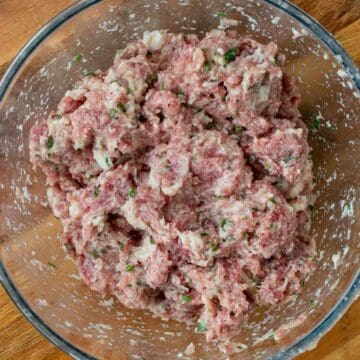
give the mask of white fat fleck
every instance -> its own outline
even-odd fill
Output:
[[[73,203],[72,201],[69,207],[69,213],[72,218],[76,218],[80,215],[80,211],[81,211],[79,207],[77,202],[73,201]]]
[[[295,212],[302,211],[306,210],[308,205],[307,198],[306,196],[300,196],[295,199],[291,201],[290,202],[291,207],[293,208]]]
[[[80,281],[82,280],[80,276],[77,274],[70,274],[69,277],[70,278]]]
[[[105,300],[100,300],[99,303],[100,306],[105,307],[110,307],[114,304],[114,300],[115,299],[111,298],[107,300],[103,299]]]
[[[294,28],[291,28],[291,30],[293,34],[292,39],[295,40],[303,36],[303,34],[298,31]]]
[[[136,78],[132,76],[128,76],[130,77],[126,77],[126,79],[128,82],[128,84],[129,88],[135,97],[140,97],[142,94],[146,84],[144,80],[140,78]]]
[[[36,302],[39,307],[45,307],[49,305],[46,299],[37,299]]]
[[[136,248],[132,255],[132,260],[136,261],[139,260],[143,262],[150,258],[155,251],[156,249],[156,245],[151,243],[151,238],[152,237],[148,236],[144,238],[142,245]]]
[[[81,98],[87,91],[85,88],[78,88],[74,89],[68,90],[65,92],[65,96],[67,96],[75,100],[77,100]]]
[[[346,246],[343,251],[343,257],[344,257],[348,254],[349,250],[349,246]]]
[[[340,281],[340,279],[337,279],[332,285],[330,288],[330,291],[336,290],[335,289],[338,285]]]
[[[233,26],[237,26],[238,25],[238,21],[233,19],[225,18],[220,18],[220,23],[218,27],[218,29],[222,30],[226,30],[228,28]]]
[[[163,41],[163,33],[157,30],[150,32],[149,31],[145,31],[143,35],[143,42],[147,45],[149,49],[154,50],[158,50],[162,47]]]
[[[354,206],[353,208],[354,199],[347,203],[345,200],[341,200],[340,202],[340,206],[342,210],[341,216],[341,220],[342,219],[346,217],[353,217],[354,215]]]
[[[102,140],[96,138],[96,142],[93,151],[93,155],[95,160],[100,167],[104,170],[109,170],[112,166],[113,165],[111,159],[109,155],[103,147],[101,143],[102,143]]]
[[[184,354],[189,356],[190,355],[194,353],[195,351],[195,345],[192,343],[190,343],[187,347],[185,351],[184,350]]]
[[[341,257],[340,253],[337,253],[332,256],[332,261],[334,265],[334,269],[336,270],[338,268],[340,259]]]
[[[271,22],[276,25],[279,23],[280,19],[280,17],[274,17]]]
[[[128,199],[122,207],[122,209],[124,216],[129,224],[137,229],[141,229],[144,230],[147,228],[145,224],[139,219],[135,212],[134,203],[133,199]]]
[[[303,133],[303,129],[300,128],[296,129],[290,128],[286,128],[288,129],[285,129],[284,133],[287,135],[292,135],[292,134],[297,136],[301,138]],[[280,133],[282,132],[277,130],[276,132]]]
[[[178,233],[182,243],[184,247],[190,249],[197,257],[201,257],[201,249],[202,251],[204,241],[199,233],[191,231],[186,231],[184,232],[180,232]]]
[[[327,52],[324,52],[323,54],[323,58],[324,60],[328,60],[329,58],[329,56]]]
[[[341,78],[343,79],[344,78],[348,76],[346,72],[344,70],[340,69],[337,71],[337,75]]]

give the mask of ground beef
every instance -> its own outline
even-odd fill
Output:
[[[99,293],[115,295],[122,303],[131,308],[148,309],[160,317],[198,323],[196,331],[205,332],[208,340],[225,340],[236,333],[251,309],[259,305],[275,305],[290,295],[300,292],[303,280],[313,269],[314,243],[308,236],[310,221],[309,210],[312,188],[312,175],[306,127],[302,121],[298,109],[300,97],[296,79],[285,74],[282,67],[284,60],[274,43],[263,45],[232,32],[215,31],[209,33],[200,41],[196,35],[171,34],[164,31],[146,32],[143,39],[131,43],[117,53],[113,66],[106,71],[91,72],[78,81],[73,89],[69,90],[46,122],[32,127],[30,143],[31,161],[46,173],[49,202],[55,214],[63,223],[62,243],[73,256],[84,282]]]

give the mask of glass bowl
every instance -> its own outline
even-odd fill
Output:
[[[115,301],[103,299],[80,282],[73,263],[65,257],[57,238],[62,228],[47,206],[43,175],[38,171],[34,172],[29,161],[28,144],[29,130],[34,122],[45,119],[66,91],[85,70],[105,69],[111,64],[115,52],[130,40],[141,36],[144,30],[167,29],[171,31],[202,34],[220,24],[219,12],[227,12],[230,18],[238,20],[238,31],[263,42],[275,40],[287,58],[287,71],[300,77],[302,97],[301,111],[306,122],[311,123],[316,115],[321,118],[320,129],[310,134],[318,199],[316,203],[312,231],[319,247],[318,267],[306,283],[301,296],[271,309],[255,309],[236,338],[250,347],[231,359],[288,359],[314,346],[323,334],[329,330],[359,294],[359,224],[359,204],[358,195],[360,179],[359,72],[342,48],[326,30],[299,9],[285,1],[192,0],[114,0],[102,1],[80,1],[60,14],[36,34],[17,56],[3,78],[0,87],[0,184],[1,222],[0,239],[0,278],[9,295],[32,324],[49,339],[77,359],[165,359],[188,358],[184,351],[191,341],[196,347],[192,359],[226,359],[214,345],[206,344],[202,335],[193,333],[193,328],[179,323],[161,321],[145,312],[126,309]],[[276,343],[268,334],[280,327],[286,335]],[[73,57],[80,52],[84,54],[84,62],[74,62]]]

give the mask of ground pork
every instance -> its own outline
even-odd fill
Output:
[[[30,142],[31,161],[47,175],[47,193],[53,213],[63,222],[62,244],[73,257],[83,280],[95,291],[116,296],[123,304],[131,308],[148,309],[160,317],[196,324],[196,331],[206,333],[207,340],[227,340],[236,333],[251,309],[259,305],[273,305],[300,291],[303,279],[315,268],[311,260],[315,253],[315,242],[309,238],[312,175],[306,129],[298,110],[300,98],[297,80],[283,72],[283,59],[274,43],[264,45],[234,32],[213,30],[200,41],[196,35],[171,34],[164,31],[147,32],[142,39],[131,43],[117,53],[112,67],[105,71],[90,72],[76,83],[75,87],[67,92],[47,121],[32,127]]]

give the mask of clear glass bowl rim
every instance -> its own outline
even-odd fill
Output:
[[[290,347],[272,357],[270,360],[283,360],[290,359],[299,354],[315,346],[322,336],[331,329],[342,316],[350,306],[360,295],[360,269],[341,299],[337,303],[324,319],[319,323],[307,334],[301,339]],[[0,82],[0,105],[10,84],[25,61],[36,48],[54,31],[61,25],[81,11],[102,1],[103,0],[81,0],[67,8],[53,18],[45,25],[27,42],[14,59],[2,78]],[[263,0],[281,10],[298,21],[304,26],[313,32],[319,39],[335,55],[340,56],[341,61],[349,75],[353,80],[359,92],[360,90],[360,72],[356,65],[344,49],[332,35],[321,24],[295,5],[286,0]],[[60,336],[43,322],[29,306],[16,287],[7,273],[4,265],[0,258],[0,280],[8,295],[29,322],[43,335],[58,347],[74,358],[81,360],[96,360],[95,358],[77,348]]]

